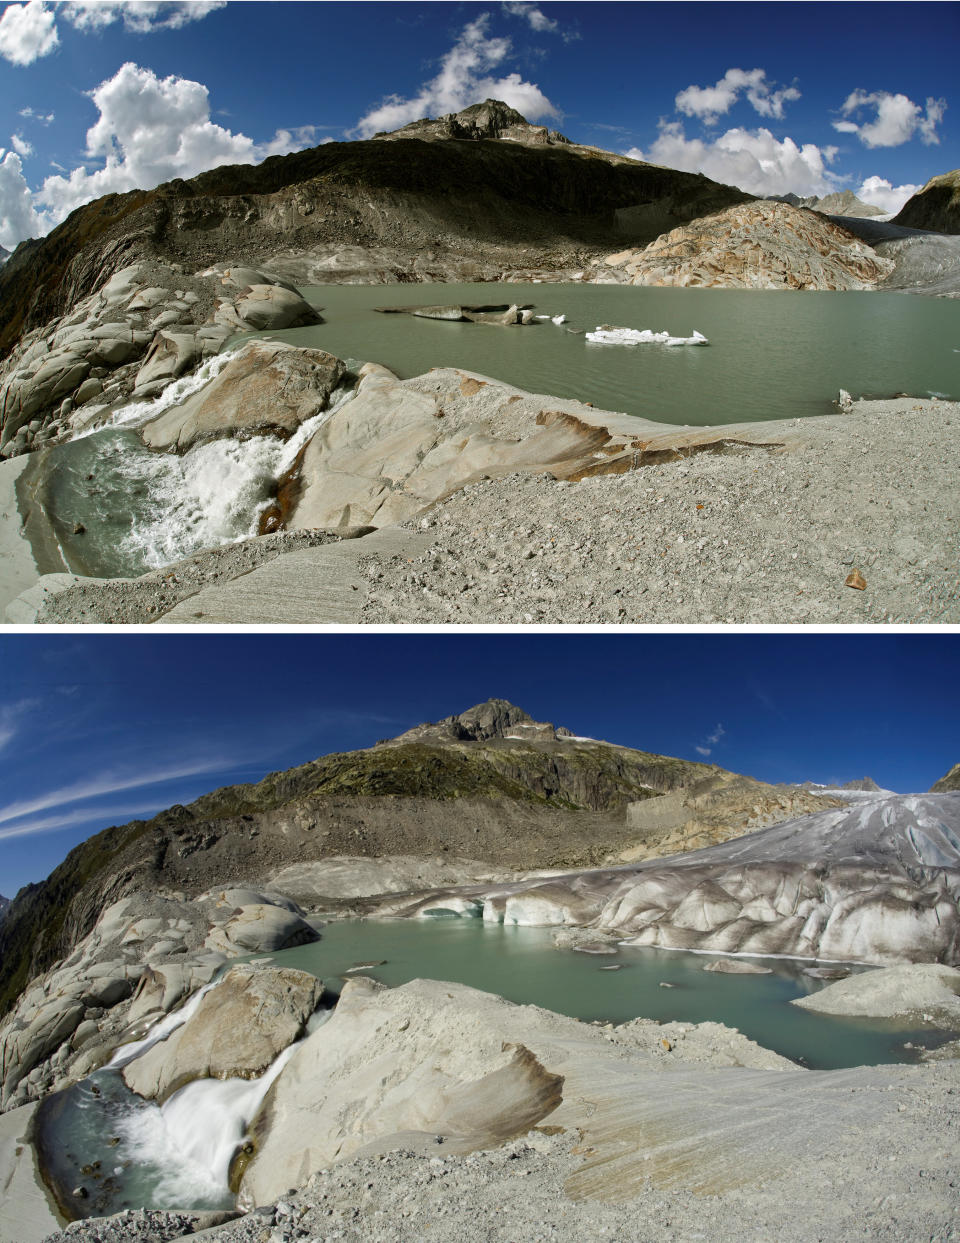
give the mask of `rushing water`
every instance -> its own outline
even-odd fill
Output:
[[[302,291],[323,312],[325,324],[269,335],[338,354],[381,362],[405,378],[436,366],[457,366],[509,382],[530,391],[577,398],[600,407],[676,424],[698,425],[829,413],[840,387],[858,396],[938,393],[960,399],[960,301],[889,292],[796,292],[643,288],[597,285],[410,284],[394,286],[316,286]],[[558,326],[547,320],[523,328],[441,321],[375,313],[374,306],[499,303],[533,304],[536,314],[567,315],[568,322]],[[603,324],[689,336],[697,329],[711,341],[708,348],[598,345],[586,341],[583,334]]]
[[[789,1005],[790,1000],[825,986],[803,972],[803,964],[780,959],[760,960],[773,971],[768,975],[730,975],[703,971],[714,957],[620,946],[614,956],[555,949],[550,930],[499,925],[461,917],[404,921],[349,921],[327,924],[318,943],[271,955],[269,962],[311,971],[336,993],[357,967],[393,987],[419,977],[458,981],[520,1003],[535,1004],[588,1021],[624,1021],[640,1016],[666,1021],[720,1021],[802,1064],[823,1068],[908,1060],[917,1055],[904,1044],[932,1044],[931,1035],[889,1024],[816,1015]],[[44,1102],[37,1122],[43,1164],[66,1206],[85,1215],[111,1213],[131,1206],[229,1208],[233,1198],[226,1183],[230,1164],[270,1083],[281,1070],[289,1050],[259,1080],[195,1081],[176,1093],[159,1108],[127,1091],[117,1069],[109,1068]],[[155,1027],[138,1049],[121,1048],[110,1067],[121,1067],[132,1052],[142,1052],[159,1034]],[[171,1015],[158,1026],[168,1035],[177,1021]],[[71,1196],[78,1184],[88,1189],[84,1200]],[[323,1010],[311,1022],[312,1030],[330,1014]]]
[[[270,334],[293,343],[324,348],[344,359],[379,361],[405,377],[448,364],[494,376],[535,392],[580,398],[597,406],[682,425],[825,414],[841,386],[855,394],[938,393],[960,399],[960,302],[892,293],[790,293],[539,284],[507,285],[327,286],[305,290],[326,316],[323,325]],[[205,364],[202,374],[179,381],[154,402],[123,408],[109,427],[37,454],[30,488],[47,516],[68,567],[77,573],[110,577],[141,574],[197,552],[256,534],[259,517],[303,443],[330,412],[308,422],[286,445],[273,437],[226,439],[198,446],[181,456],[147,451],[136,428],[192,391],[224,364],[222,356]],[[545,320],[523,328],[441,321],[375,313],[374,306],[426,303],[497,303],[506,299],[534,305],[537,314],[568,317],[564,325]],[[601,324],[709,337],[709,347],[594,344],[583,334]]]

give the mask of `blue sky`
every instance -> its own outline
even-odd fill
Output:
[[[0,244],[7,246],[51,227],[82,202],[108,192],[144,188],[221,163],[256,162],[269,155],[370,134],[425,114],[438,115],[493,94],[576,140],[694,170],[758,193],[823,193],[849,187],[891,211],[932,175],[960,165],[955,88],[960,7],[951,3],[548,3],[428,3],[246,2],[211,0],[20,0],[0,10]]]
[[[281,634],[112,634],[0,635],[0,893],[10,898],[23,883],[40,880],[80,841],[102,828],[191,799],[220,785],[259,777],[333,751],[359,748],[495,696],[510,699],[534,716],[587,735],[654,752],[705,761],[768,781],[842,781],[869,774],[883,786],[902,792],[925,790],[960,759],[955,713],[960,691],[960,639],[953,635],[573,634]]]

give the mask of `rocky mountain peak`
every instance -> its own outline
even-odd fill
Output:
[[[519,739],[535,741],[549,741],[564,737],[573,737],[572,732],[564,727],[554,727],[551,723],[536,722],[522,709],[504,699],[492,698],[461,713],[445,718],[438,722],[421,724],[389,741],[393,743],[423,742],[470,741],[484,742],[493,739]]]
[[[869,775],[864,777],[847,781],[841,788],[845,790],[868,792],[881,792],[881,788]]]
[[[473,104],[456,113],[447,114],[435,119],[426,118],[412,122],[396,131],[378,133],[375,137],[379,139],[404,138],[474,140],[502,139],[539,144],[569,143],[568,138],[556,131],[551,131],[544,127],[531,125],[521,113],[499,100],[488,99],[480,103]]]

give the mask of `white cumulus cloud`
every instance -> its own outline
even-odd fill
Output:
[[[856,190],[856,195],[862,202],[882,208],[886,213],[896,214],[913,195],[919,192],[922,186],[915,184],[906,184],[895,186],[888,180],[876,175],[872,175],[866,178]]]
[[[758,195],[770,195],[794,193],[800,196],[823,195],[839,189],[839,179],[826,168],[838,153],[835,147],[821,148],[812,143],[798,144],[789,136],[780,141],[765,127],[754,131],[734,127],[711,141],[686,137],[682,122],[664,122],[660,124],[658,137],[646,153],[637,148],[627,151],[628,156],[691,172],[701,172],[712,179]]]
[[[33,154],[34,150],[33,146],[19,134],[15,134],[11,136],[10,145],[17,154],[24,158],[28,157]]]
[[[227,0],[69,0],[61,8],[62,16],[77,29],[85,31],[96,31],[121,20],[126,30],[136,33],[148,33],[158,29],[177,29],[191,22],[199,20],[216,10],[225,7]]]
[[[13,64],[21,66],[28,65],[52,52],[59,42],[53,9],[47,7],[43,0],[30,0],[26,3],[8,4],[0,18],[0,55]]]
[[[131,33],[144,34],[157,30],[176,29],[203,18],[226,5],[227,0],[69,0],[58,7],[41,0],[27,0],[27,2],[8,4],[0,18],[0,55],[15,65],[26,66],[51,53],[60,43],[56,20],[62,19],[81,32],[97,32],[118,21]]]
[[[482,14],[465,27],[456,43],[444,56],[438,75],[422,86],[416,96],[406,100],[394,94],[365,115],[357,125],[355,132],[359,137],[371,137],[375,132],[393,130],[420,118],[451,113],[488,98],[500,99],[523,114],[529,121],[558,116],[558,111],[537,85],[525,81],[515,71],[496,78],[493,73],[508,57],[512,48],[510,38],[489,36],[490,14]]]
[[[25,238],[39,235],[45,231],[44,226],[34,207],[31,192],[23,175],[21,157],[14,151],[8,151],[5,155],[0,147],[0,244],[10,251]],[[4,736],[4,727],[0,722],[0,737]]]
[[[945,100],[927,97],[924,109],[901,93],[894,94],[884,91],[866,92],[858,88],[848,96],[841,108],[841,112],[846,119],[864,112],[873,112],[872,120],[862,122],[845,119],[833,122],[833,128],[842,133],[856,134],[864,145],[871,148],[899,146],[911,140],[915,134],[927,145],[940,143],[935,127],[941,121],[947,105]]]
[[[690,85],[675,96],[675,107],[683,114],[700,118],[706,124],[713,125],[720,115],[726,114],[743,93],[757,113],[763,116],[779,119],[784,116],[784,103],[801,98],[801,92],[794,86],[777,89],[775,84],[767,81],[765,70],[758,68],[747,71],[731,67],[715,85],[703,87]]]
[[[244,134],[236,134],[211,121],[208,89],[200,83],[179,77],[158,78],[151,70],[127,62],[109,79],[89,93],[99,112],[99,119],[87,132],[87,157],[103,163],[99,168],[76,167],[66,176],[49,176],[35,195],[36,205],[42,210],[48,228],[58,223],[79,205],[101,195],[150,188],[174,178],[188,178],[213,167],[230,163],[255,164],[270,156],[303,149],[313,141],[313,127],[278,131],[269,142],[258,144]]]

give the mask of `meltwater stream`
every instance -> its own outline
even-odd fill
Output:
[[[182,455],[152,452],[141,443],[139,427],[213,377],[229,356],[218,357],[171,399],[168,389],[157,403],[139,403],[123,408],[109,425],[49,451],[37,495],[55,530],[61,550],[72,572],[105,577],[136,576],[206,550],[257,535],[260,517],[273,498],[278,479],[289,470],[305,443],[354,391],[347,386],[335,392],[328,409],[305,421],[287,442],[266,434],[243,440],[227,438],[198,445]]]
[[[393,987],[419,977],[462,982],[519,1003],[535,1004],[582,1019],[621,1022],[640,1016],[663,1021],[720,1021],[805,1066],[827,1068],[916,1059],[916,1046],[936,1044],[950,1036],[884,1023],[819,1015],[790,1005],[790,999],[818,990],[826,983],[805,973],[805,963],[772,958],[755,961],[771,970],[767,975],[725,975],[702,970],[717,957],[622,946],[615,955],[596,955],[554,948],[550,929],[490,925],[476,919],[344,921],[326,924],[319,942],[269,956],[272,963],[312,971],[335,993],[357,968]],[[231,1163],[268,1088],[296,1049],[288,1049],[259,1080],[194,1081],[158,1107],[126,1089],[118,1068],[175,1028],[198,1004],[197,994],[179,1012],[160,1021],[139,1044],[121,1047],[110,1066],[72,1088],[44,1100],[38,1113],[38,1144],[42,1162],[66,1209],[76,1215],[100,1215],[131,1207],[223,1208],[234,1202],[227,1180]],[[335,1011],[317,1012],[307,1030],[314,1030]]]

